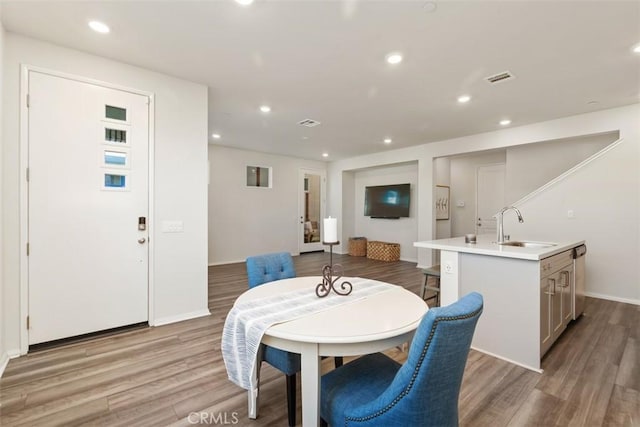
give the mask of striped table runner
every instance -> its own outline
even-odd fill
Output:
[[[227,316],[223,331],[221,349],[229,379],[240,387],[249,390],[258,386],[252,382],[252,373],[256,363],[256,358],[260,343],[265,331],[273,325],[325,310],[332,307],[362,299],[368,296],[394,288],[394,285],[360,278],[351,279],[353,287],[352,293],[347,296],[342,296],[331,293],[326,297],[322,298],[317,297],[315,293],[315,285],[307,289],[297,290],[235,304]]]

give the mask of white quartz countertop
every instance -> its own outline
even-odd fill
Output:
[[[414,247],[434,249],[491,256],[522,259],[529,260],[540,260],[578,246],[584,244],[584,240],[574,241],[551,241],[555,245],[548,247],[523,247],[499,245],[495,243],[497,237],[493,234],[485,234],[483,235],[477,235],[477,243],[465,243],[465,237],[460,237],[427,241],[422,241],[414,242]],[[534,239],[518,239],[513,240],[539,241]]]

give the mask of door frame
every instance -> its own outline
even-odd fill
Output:
[[[502,162],[498,163],[494,163],[482,164],[476,166],[475,177],[475,199],[474,230],[477,234],[477,226],[479,213],[478,210],[478,195],[479,191],[478,184],[478,176],[481,168],[501,166],[504,167],[505,177],[506,180],[506,162]]]
[[[19,312],[20,336],[20,354],[25,355],[28,351],[28,340],[27,317],[29,315],[28,300],[29,287],[27,246],[28,242],[28,185],[27,172],[29,157],[28,118],[29,72],[35,72],[57,77],[145,96],[148,100],[148,216],[147,226],[148,232],[148,269],[147,276],[148,322],[150,326],[154,326],[154,241],[151,237],[155,235],[154,230],[154,178],[155,114],[155,106],[154,93],[140,90],[90,78],[26,64],[21,64],[19,98],[20,96],[19,137],[20,170],[19,193],[20,244],[19,248],[20,282],[19,296],[20,302]]]
[[[301,227],[299,221],[301,216],[304,217],[304,210],[303,206],[304,202],[304,175],[307,174],[320,175],[320,216],[319,223],[325,218],[326,206],[326,171],[322,170],[306,168],[298,168],[298,203],[296,221],[298,229],[298,253],[301,253],[304,243],[304,226]],[[321,232],[320,237],[320,241],[317,245],[319,251],[324,249],[322,242],[323,228],[324,224],[319,224]]]

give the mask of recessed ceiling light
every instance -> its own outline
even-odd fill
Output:
[[[640,43],[636,44],[633,48],[632,46],[632,51],[635,53],[640,54]]]
[[[212,137],[215,139],[220,139],[221,137],[221,135],[216,133],[212,134]]]
[[[99,33],[105,34],[110,32],[110,31],[109,27],[105,24],[101,22],[97,21],[90,21],[88,24],[91,29]]]
[[[399,63],[402,62],[403,58],[402,54],[397,52],[393,52],[386,55],[385,60],[390,64],[394,64],[394,65]]]
[[[322,157],[326,157],[325,158],[329,157],[329,154],[325,152],[325,153],[322,154]]]
[[[271,107],[267,105],[264,105],[260,106],[260,111],[264,113],[269,113],[271,111]]]
[[[434,12],[437,8],[437,6],[436,2],[432,1],[428,1],[424,3],[423,8],[426,13],[430,13]]]
[[[387,138],[382,141],[386,144],[388,144],[392,143],[392,139],[391,138]]]
[[[504,119],[499,122],[499,124],[502,126],[509,126],[507,125],[511,124],[511,120],[509,119]]]
[[[237,3],[243,6],[247,6],[253,3],[254,0],[235,0]]]
[[[462,95],[458,97],[457,100],[460,103],[466,103],[470,101],[471,100],[471,96],[467,95]]]

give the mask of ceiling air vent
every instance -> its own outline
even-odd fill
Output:
[[[305,119],[297,123],[299,124],[299,125],[311,128],[321,124],[320,122],[315,120],[309,119]]]
[[[510,80],[516,77],[511,73],[512,72],[506,71],[485,78],[485,80],[492,84],[503,82],[506,80]]]

